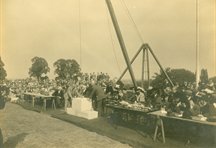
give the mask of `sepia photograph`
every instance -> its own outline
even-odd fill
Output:
[[[0,0],[0,148],[185,148],[216,148],[216,0],[210,0],[65,0]]]

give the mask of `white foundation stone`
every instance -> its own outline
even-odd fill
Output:
[[[93,110],[92,105],[92,103],[90,99],[86,98],[74,98],[72,102],[72,108],[67,108],[67,113],[72,115],[88,119],[94,119],[98,117],[98,112]]]

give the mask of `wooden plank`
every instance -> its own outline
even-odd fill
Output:
[[[162,113],[160,112],[162,111],[157,111],[148,113],[150,115],[158,116],[171,119],[175,119],[183,121],[191,122],[201,124],[213,126],[216,126],[216,122],[203,121],[199,120],[188,119],[179,117],[171,116],[167,116],[166,114]]]

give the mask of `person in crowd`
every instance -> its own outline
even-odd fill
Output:
[[[104,109],[104,105],[103,103],[106,98],[106,95],[102,87],[96,84],[94,80],[91,80],[91,84],[93,86],[91,86],[92,88],[90,93],[88,97],[92,99],[92,101],[96,104],[95,107],[97,112],[98,110],[98,116],[100,116],[98,117],[103,116]]]
[[[58,87],[52,95],[56,97],[56,103],[57,107],[63,107],[64,101],[64,92],[62,87],[60,86],[58,86]]]
[[[87,82],[85,91],[83,93],[84,98],[85,97],[89,97],[92,90],[92,84],[89,82]]]
[[[116,83],[116,79],[112,79],[114,80],[110,80],[106,86],[105,91],[105,92],[108,97],[108,99],[113,99],[111,100],[115,99],[113,100],[118,100],[119,94],[120,89],[121,91],[120,86],[120,85]]]
[[[71,80],[69,83],[68,87],[66,88],[64,93],[65,105],[65,109],[68,107],[72,107],[72,100],[73,98],[72,93],[74,86],[74,82]]]
[[[118,99],[119,101],[126,100],[127,96],[127,90],[125,89],[121,90],[119,90],[118,97]]]
[[[201,98],[196,98],[198,99],[198,103],[200,107],[200,111],[202,115],[203,114],[205,117],[207,113],[208,115],[208,107],[209,105],[205,99]]]
[[[84,90],[82,83],[81,85],[81,80],[78,76],[77,79],[73,80],[70,81],[69,84],[68,88],[66,90],[64,95],[65,97],[65,107],[72,107],[72,104],[73,98],[79,97],[83,96],[83,88]],[[69,101],[69,105],[68,103]]]
[[[111,81],[107,84],[105,93],[111,96],[114,94],[114,85],[112,81]]]
[[[167,106],[167,111],[168,115],[174,115],[176,113],[180,113],[181,110],[180,109],[181,103],[180,98],[174,97],[170,100],[168,107]]]
[[[198,101],[195,99],[190,99],[189,101],[190,107],[190,111],[192,116],[196,116],[200,114],[201,113],[200,110],[200,106],[198,105]]]
[[[140,103],[143,103],[144,105],[145,101],[144,89],[140,87],[138,87],[136,91],[136,101]]]
[[[157,109],[161,109],[161,108],[163,104],[163,100],[161,90],[158,90],[155,94],[153,99],[154,101],[153,100],[154,104],[154,108]]]
[[[213,97],[210,102],[208,108],[208,116],[210,117],[214,117],[216,121],[216,98]]]

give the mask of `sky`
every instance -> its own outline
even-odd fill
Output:
[[[68,59],[75,59],[80,65],[83,72],[103,72],[108,73],[113,77],[119,77],[126,66],[121,49],[118,42],[110,17],[105,0],[66,0],[62,1],[56,0],[1,0],[1,58],[5,64],[5,68],[9,79],[22,78],[28,77],[28,71],[31,65],[31,60],[35,55],[46,59],[51,70],[48,76],[54,79],[54,72],[53,63],[61,58]],[[142,41],[149,44],[163,67],[180,68],[184,68],[195,72],[196,68],[196,0],[165,0],[161,1],[155,0],[111,0],[114,8],[127,50],[130,60],[134,55],[142,43]],[[200,53],[200,69],[206,68],[210,77],[216,76],[216,45],[215,41],[216,37],[215,28],[215,0],[199,0],[199,42],[198,42]],[[141,79],[141,65],[142,55],[139,56],[132,66],[136,79]],[[150,55],[150,72],[151,76],[160,69]],[[129,73],[124,77],[129,79]],[[140,34],[137,33],[136,27]],[[129,16],[132,16],[132,21]]]

